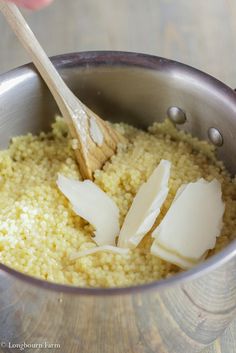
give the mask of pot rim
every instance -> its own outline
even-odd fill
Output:
[[[227,104],[231,105],[236,112],[236,94],[232,89],[217,79],[199,70],[192,67],[176,61],[152,55],[132,52],[114,51],[87,51],[83,52],[68,53],[51,57],[52,60],[57,69],[61,69],[73,67],[81,67],[90,65],[92,67],[108,65],[109,67],[114,66],[121,66],[142,68],[164,72],[168,71],[171,75],[186,76],[191,83],[199,85],[200,84],[209,89]],[[124,295],[149,290],[162,290],[168,287],[198,278],[208,272],[216,269],[236,256],[236,238],[225,248],[218,253],[192,269],[184,272],[179,273],[170,278],[160,280],[145,284],[124,287],[104,288],[98,288],[80,287],[50,282],[20,272],[0,263],[0,273],[6,276],[9,275],[21,281],[26,282],[30,285],[34,285],[44,289],[60,293],[67,293],[81,295],[97,296]],[[0,75],[0,94],[1,92],[1,83],[13,77],[19,77],[26,74],[39,75],[31,62],[29,63]]]

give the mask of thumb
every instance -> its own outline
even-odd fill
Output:
[[[10,1],[14,3],[18,6],[19,6],[34,10],[41,8],[47,5],[53,1],[51,0],[8,0],[6,1]]]

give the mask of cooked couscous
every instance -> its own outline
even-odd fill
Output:
[[[80,286],[92,286],[101,287],[124,286],[144,283],[167,277],[177,272],[178,268],[150,254],[152,239],[149,233],[137,248],[133,250],[126,256],[105,252],[100,252],[70,261],[70,254],[97,246],[92,239],[93,229],[84,220],[75,214],[69,202],[60,191],[56,184],[58,173],[77,179],[81,179],[74,153],[77,142],[69,138],[67,128],[62,119],[58,118],[50,133],[40,133],[37,137],[30,134],[13,138],[8,149],[0,152],[0,262],[20,271],[49,281]],[[161,124],[156,123],[146,132],[124,124],[118,124],[114,127],[128,138],[128,146],[120,145],[117,154],[100,170],[95,173],[95,183],[107,193],[116,203],[120,210],[120,225],[125,216],[138,189],[147,179],[162,158],[172,162],[171,176],[169,183],[170,190],[156,224],[160,222],[170,206],[178,188],[184,183],[194,181],[202,177],[209,181],[215,178],[221,182],[225,205],[224,226],[215,248],[211,254],[217,251],[229,243],[233,236],[233,232],[236,227],[236,184],[224,167],[222,162],[216,159],[213,146],[176,130],[168,120]]]

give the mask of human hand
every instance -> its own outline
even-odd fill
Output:
[[[23,7],[34,10],[41,8],[47,5],[53,1],[51,0],[6,0],[14,3],[18,6]]]

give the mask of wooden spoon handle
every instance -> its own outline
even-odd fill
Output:
[[[117,143],[124,139],[106,122],[100,118],[77,98],[66,85],[49,59],[26,22],[18,9],[14,4],[0,0],[0,9],[6,18],[18,38],[30,55],[34,63],[53,95],[69,128],[71,136],[77,139],[79,145],[75,152],[76,157],[80,167],[80,171],[83,178],[93,178],[93,172],[97,169],[101,168],[104,164],[115,152],[117,147]]]
[[[78,105],[81,105],[81,109],[84,109],[82,103],[74,95],[67,86],[64,82],[48,57],[41,46],[17,7],[12,3],[7,2],[0,0],[0,9],[3,14],[18,38],[29,54],[41,75],[48,86],[58,105],[60,109],[63,116],[69,120],[70,115],[73,113],[74,109],[78,109]],[[67,121],[70,127],[72,121]],[[83,114],[78,118],[83,119]]]

